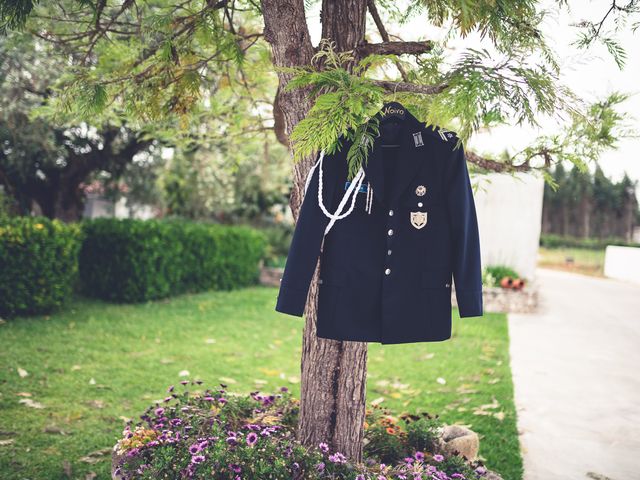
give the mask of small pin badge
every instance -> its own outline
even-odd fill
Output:
[[[421,132],[415,132],[417,133],[413,133],[414,142],[416,147],[422,146],[424,145],[422,137]]]
[[[420,196],[424,196],[426,192],[426,187],[423,185],[419,185],[416,189],[415,191],[416,195]]]
[[[422,212],[419,211],[415,212],[410,212],[410,219],[412,226],[413,226],[417,229],[421,229],[422,228],[426,225],[427,221],[427,212]]]

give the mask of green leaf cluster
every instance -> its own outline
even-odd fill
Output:
[[[82,240],[82,232],[78,225],[65,224],[42,217],[20,217],[10,218],[0,217],[0,295],[0,316],[12,316],[20,314],[48,313],[62,306],[71,296],[78,272],[78,254]]]
[[[107,300],[119,302],[137,302],[166,297],[186,292],[194,292],[213,289],[226,290],[242,287],[256,282],[258,277],[258,266],[265,253],[266,239],[259,231],[244,226],[229,226],[183,221],[97,219],[82,223],[86,237],[80,252],[80,272],[84,293]]]

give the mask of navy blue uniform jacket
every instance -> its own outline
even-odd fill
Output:
[[[464,153],[454,134],[432,129],[408,112],[397,130],[381,128],[363,168],[366,176],[353,211],[346,218],[337,220],[329,232],[323,235],[329,220],[320,209],[318,202],[319,167],[315,169],[302,203],[281,282],[276,307],[277,311],[296,316],[303,316],[310,284],[319,258],[320,270],[316,331],[317,337],[350,341],[379,342],[383,344],[442,341],[451,338],[451,313],[452,276],[460,317],[480,316],[483,312],[480,249],[476,212]],[[342,148],[323,159],[323,201],[328,210],[334,213],[346,190],[348,141],[343,139]],[[373,189],[373,202],[370,214],[365,208],[367,182]],[[381,147],[390,141],[400,145],[395,148]]]

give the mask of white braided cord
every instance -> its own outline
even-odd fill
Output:
[[[330,213],[325,206],[322,198],[323,184],[323,176],[322,163],[324,155],[324,149],[321,150],[319,159],[309,172],[305,184],[305,196],[313,173],[318,166],[319,170],[318,203],[324,215],[330,219],[330,221],[325,229],[325,236],[332,227],[336,220],[342,219],[349,215],[354,210],[358,192],[363,182],[365,174],[361,166],[353,179],[339,204],[335,213]],[[350,196],[352,195],[350,207],[346,212],[341,213]]]

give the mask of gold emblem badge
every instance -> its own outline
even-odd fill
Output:
[[[423,185],[419,185],[416,189],[415,191],[416,195],[420,196],[424,196],[426,192],[426,187]]]
[[[419,211],[415,212],[410,212],[410,219],[411,223],[416,229],[420,229],[424,227],[427,223],[427,212],[422,212]]]

